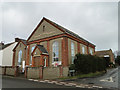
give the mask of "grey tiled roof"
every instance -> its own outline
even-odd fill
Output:
[[[37,46],[40,50],[42,53],[47,53],[48,54],[47,50],[45,49],[43,45],[37,45]]]
[[[9,43],[4,45],[0,44],[0,50],[2,50],[6,48],[16,42],[11,42],[13,43]]]
[[[46,19],[56,26],[63,30],[64,32],[69,34],[79,39],[91,44],[95,46],[95,45],[89,42],[78,35],[71,31],[65,28],[60,25],[59,25],[52,21],[44,17]]]

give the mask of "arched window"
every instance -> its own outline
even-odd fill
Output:
[[[52,55],[53,53],[52,57],[53,55],[53,62],[56,61],[60,60],[59,59],[59,43],[56,41],[55,41],[52,46],[52,51],[53,49]]]
[[[34,45],[31,49],[31,53],[32,53],[35,47]],[[31,57],[31,63],[29,64],[32,64],[32,54]]]
[[[71,42],[71,51],[72,63],[73,65],[74,61],[75,51],[74,44],[75,43]]]
[[[18,54],[18,65],[22,65],[22,50],[20,50]]]
[[[82,46],[82,54],[85,54],[85,48],[86,47]]]
[[[91,47],[90,50],[90,54],[93,55],[93,51]]]

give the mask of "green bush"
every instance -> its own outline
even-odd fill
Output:
[[[69,70],[75,70],[75,64],[71,64],[69,68]]]
[[[106,70],[106,63],[105,59],[95,56],[89,55],[80,54],[76,54],[75,58],[76,57],[74,60],[74,68],[75,70],[78,74],[83,73],[85,74],[93,72],[91,73],[93,73],[97,71],[101,71]]]
[[[115,58],[116,63],[120,65],[120,55],[118,55],[116,59]]]

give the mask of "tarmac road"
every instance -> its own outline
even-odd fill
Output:
[[[37,82],[26,80],[28,79],[17,78],[4,76],[2,78],[2,88],[74,88],[76,87],[72,87],[61,85],[52,84],[46,83]]]
[[[120,67],[116,68],[113,68],[106,71],[108,72],[104,75],[99,77],[93,78],[87,78],[81,79],[77,79],[71,82],[75,82],[85,84],[90,84],[102,86],[104,88],[108,88],[116,90],[120,89]]]

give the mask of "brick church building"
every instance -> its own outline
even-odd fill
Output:
[[[24,68],[26,65],[32,67],[40,67],[38,66],[50,67],[60,65],[64,66],[68,66],[74,62],[74,56],[78,53],[85,54],[89,54],[94,55],[95,51],[95,45],[84,39],[78,35],[67,29],[46,18],[43,17],[43,18],[32,33],[27,40],[20,39],[16,38],[16,40],[19,40],[19,42],[13,50],[14,54],[13,55],[13,66],[18,66],[18,65],[22,68]]]

